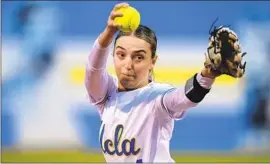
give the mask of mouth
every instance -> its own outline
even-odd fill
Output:
[[[123,73],[124,76],[133,77],[135,77],[135,75],[127,74]]]
[[[126,74],[122,74],[125,79],[128,80],[134,80],[135,79],[135,75]]]

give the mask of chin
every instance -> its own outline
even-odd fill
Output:
[[[121,85],[127,90],[132,90],[136,89],[136,88],[133,81],[123,80],[121,80]]]

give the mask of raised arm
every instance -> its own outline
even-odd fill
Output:
[[[109,76],[107,71],[106,70],[106,64],[109,52],[109,48],[104,46],[104,48],[99,42],[100,38],[98,38],[95,42],[93,48],[88,57],[88,62],[86,68],[85,80],[85,84],[91,103],[96,104],[94,105],[101,103],[104,99],[107,93],[110,80],[110,76]]]
[[[227,27],[221,26],[219,28],[215,28],[210,32],[209,43],[207,49],[207,53],[205,53],[206,59],[204,63],[204,67],[201,73],[197,74],[193,77],[188,80],[184,88],[179,88],[167,90],[160,98],[161,99],[155,103],[160,104],[161,108],[156,108],[163,112],[165,111],[172,118],[176,119],[182,117],[187,109],[195,106],[202,101],[205,96],[210,90],[215,78],[221,75],[225,74],[230,76],[234,78],[240,78],[244,75],[245,71],[246,63],[242,64],[242,60],[246,53],[241,51],[241,47],[236,33]]]
[[[121,3],[117,5],[116,5],[110,15],[108,19],[106,28],[105,29],[98,38],[95,42],[92,50],[89,56],[88,57],[88,61],[86,69],[85,80],[85,84],[90,100],[94,105],[98,105],[102,103],[104,99],[105,99],[109,89],[110,83],[113,83],[112,78],[108,73],[106,70],[106,64],[109,52],[109,47],[112,42],[114,35],[117,31],[119,27],[119,25],[115,24],[113,20],[117,17],[122,16],[122,14],[114,11],[120,7],[123,7],[128,5],[125,3]]]

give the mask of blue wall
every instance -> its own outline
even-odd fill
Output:
[[[168,36],[206,37],[208,36],[208,31],[213,21],[218,17],[220,18],[218,24],[229,24],[235,27],[238,20],[247,19],[257,21],[270,20],[270,2],[240,2],[242,1],[234,2],[209,2],[211,1],[199,2],[192,1],[190,2],[185,1],[158,2],[160,1],[140,2],[131,1],[129,3],[140,11],[142,18],[141,23],[150,26],[156,31],[158,35]],[[44,2],[44,4],[52,4],[58,7],[62,14],[62,34],[65,36],[85,36],[98,35],[103,30],[109,13],[116,2],[102,1],[103,2],[87,1],[83,2],[67,1],[65,2]],[[14,14],[15,8],[23,2],[12,2],[4,1],[2,5],[2,23],[3,25],[2,30],[4,35],[13,34],[10,28],[12,25],[12,14]]]

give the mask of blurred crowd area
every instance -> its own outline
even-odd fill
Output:
[[[2,147],[10,150],[47,149],[51,150],[66,149],[80,149],[90,151],[99,149],[98,139],[100,120],[96,109],[88,103],[83,81],[85,64],[93,43],[105,27],[107,18],[112,8],[117,2],[110,1],[96,2],[82,2],[68,1],[64,2],[44,1],[3,1],[2,6],[2,125]],[[270,2],[246,2],[242,1],[234,2],[183,2],[140,2],[130,1],[130,5],[136,7],[141,14],[141,23],[150,27],[156,32],[158,39],[158,53],[159,59],[155,71],[155,81],[170,83],[181,88],[187,79],[202,68],[207,45],[210,26],[215,19],[220,18],[215,26],[228,25],[238,34],[242,47],[248,54],[245,58],[247,62],[246,76],[241,79],[233,79],[227,76],[220,77],[216,82],[210,93],[198,107],[190,109],[189,113],[184,120],[178,121],[175,125],[174,135],[171,144],[172,152],[236,152],[262,152],[270,154],[270,34]],[[114,73],[111,55],[108,62],[108,72]],[[9,159],[14,158],[9,153]]]

